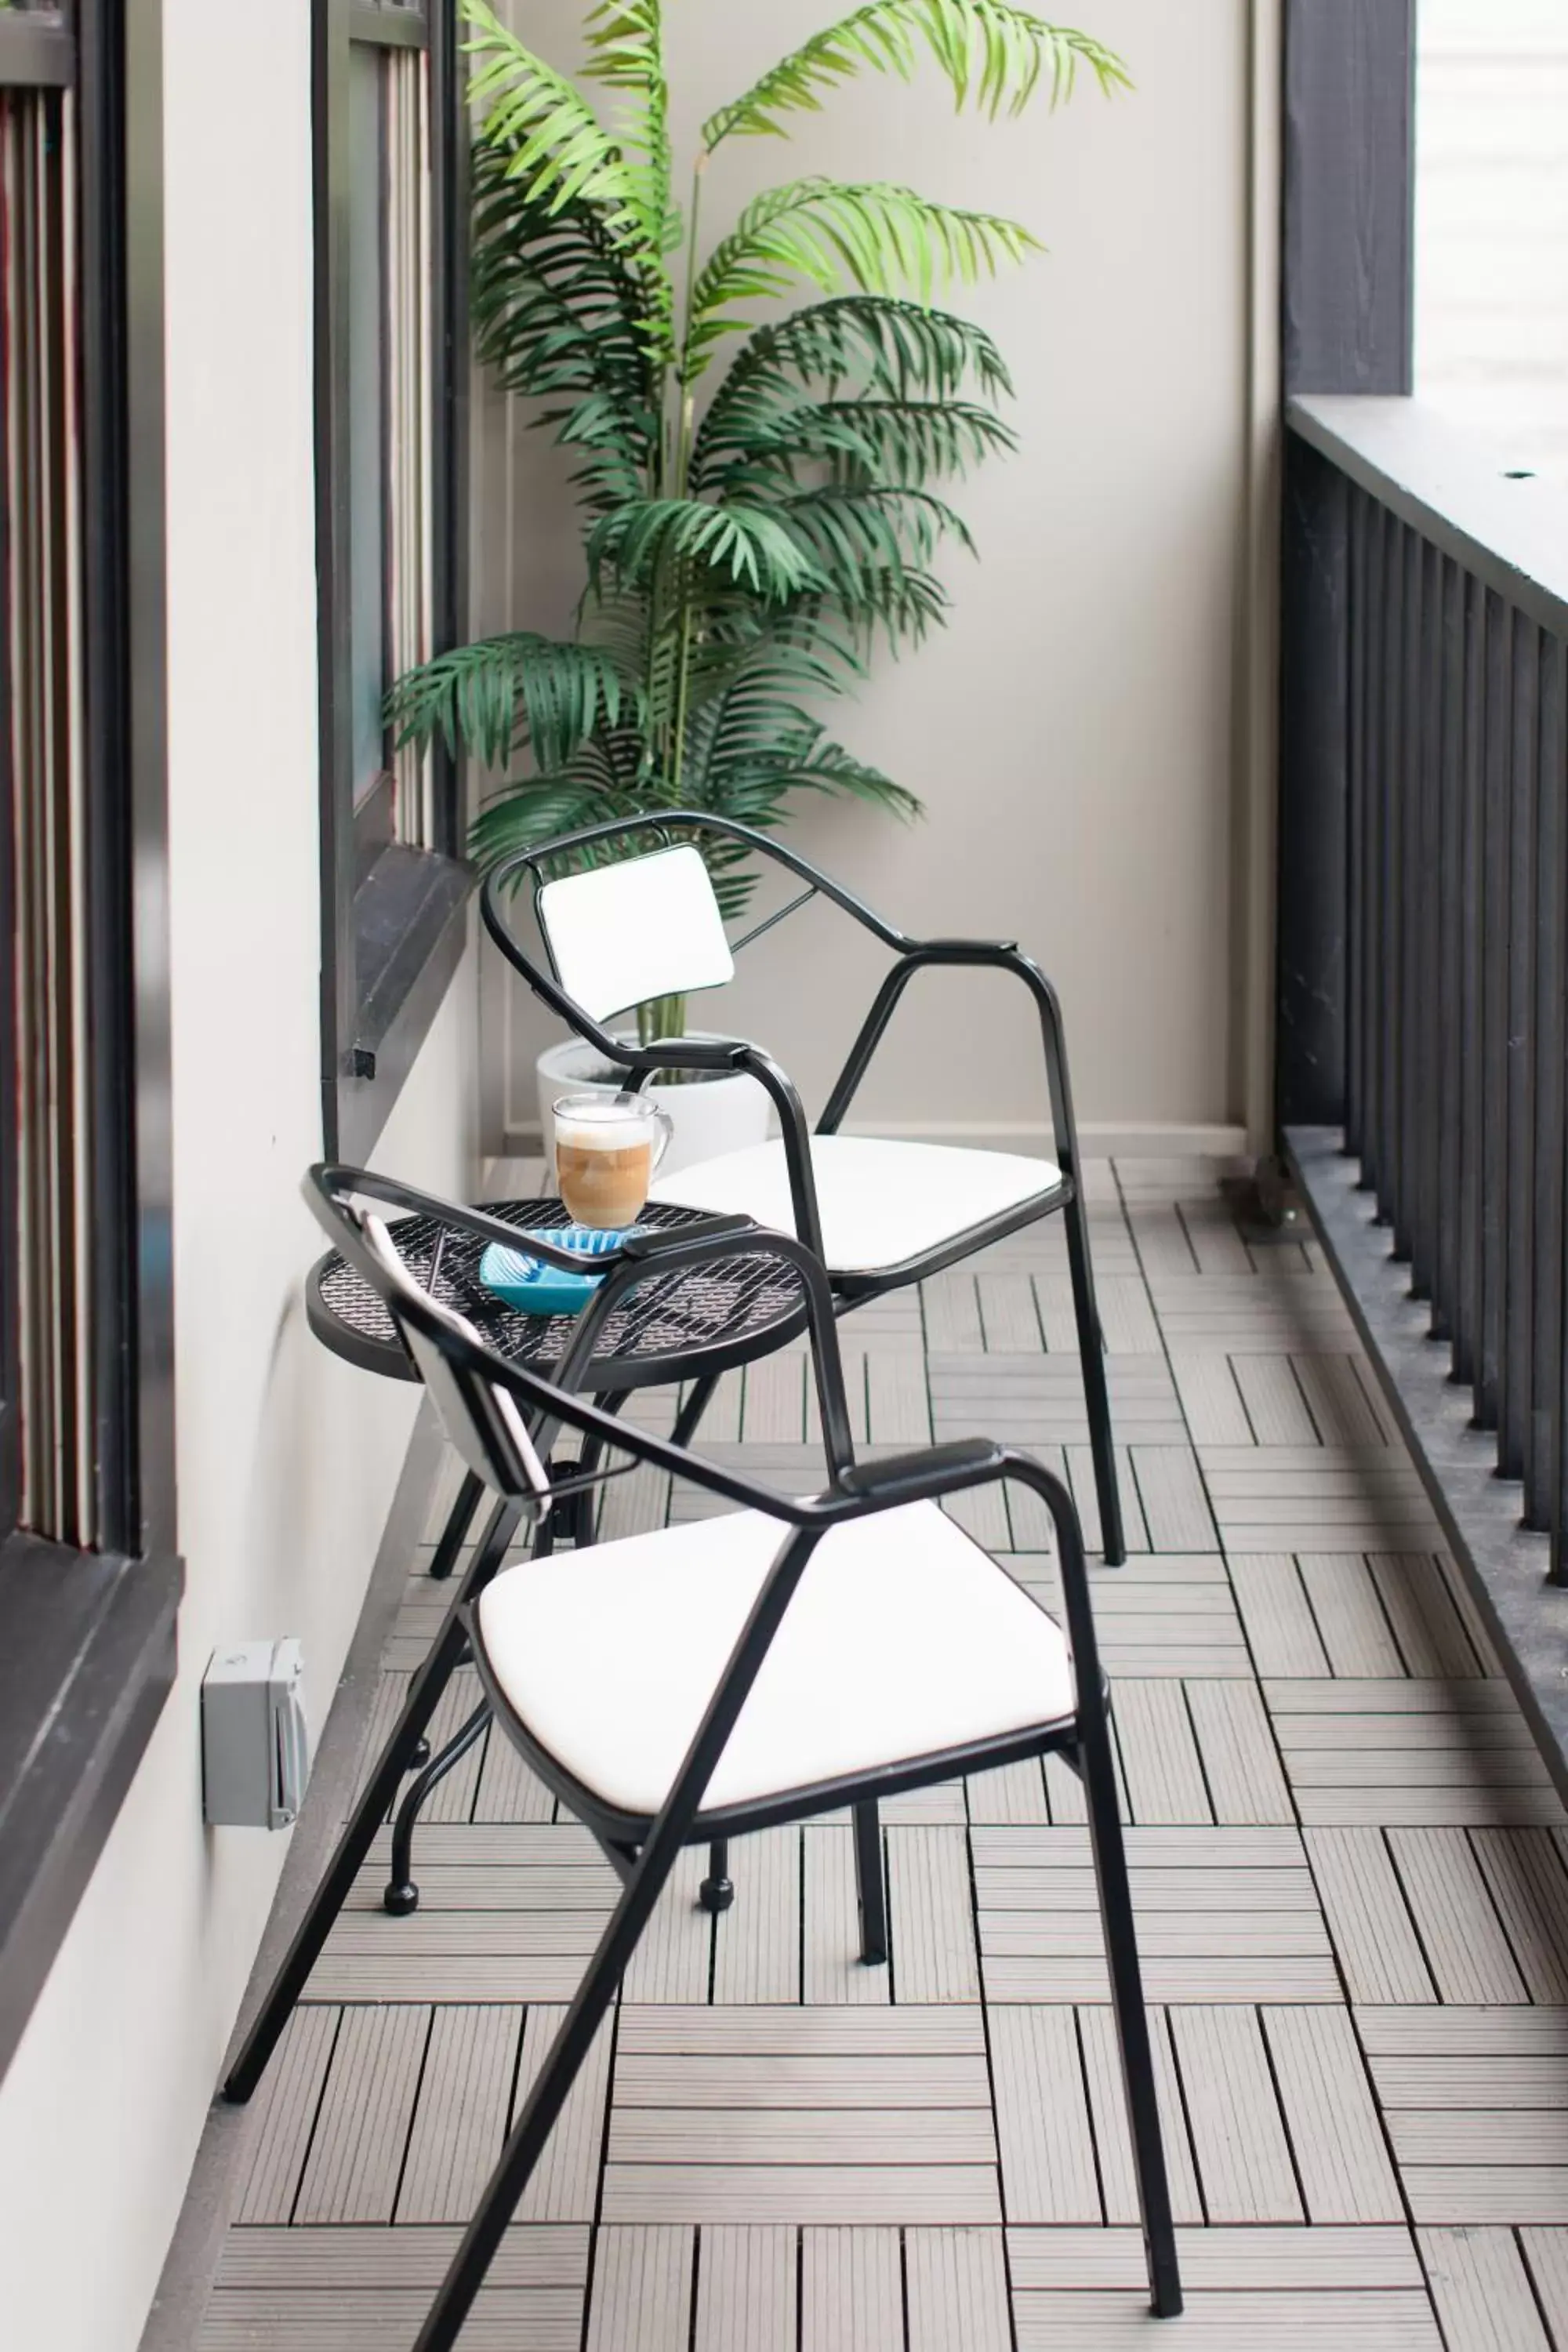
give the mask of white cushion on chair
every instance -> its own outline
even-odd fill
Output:
[[[991,1151],[858,1137],[816,1136],[811,1145],[826,1263],[833,1274],[879,1272],[925,1256],[963,1234],[1060,1185],[1060,1171],[1047,1160]],[[655,1184],[653,1198],[716,1213],[743,1213],[773,1229],[793,1234],[795,1225],[783,1141],[775,1140],[685,1168]]]
[[[704,1810],[729,1807],[877,1767],[954,1749],[987,1737],[1070,1719],[1076,1702],[1068,1648],[1058,1626],[934,1503],[918,1503],[838,1527],[818,1543],[706,1794]],[[651,1818],[662,1805],[786,1529],[766,1515],[746,1511],[525,1564],[498,1577],[478,1603],[479,1633],[492,1675],[531,1735],[582,1784],[615,1810]]]

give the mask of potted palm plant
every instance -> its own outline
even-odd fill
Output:
[[[910,79],[923,59],[945,76],[957,100],[994,118],[1067,98],[1082,68],[1108,93],[1127,80],[1121,60],[1093,38],[996,0],[873,0],[802,45],[703,125],[684,207],[677,203],[660,0],[604,0],[587,16],[584,77],[606,109],[526,47],[482,0],[464,0],[474,109],[472,305],[477,352],[568,454],[584,517],[585,584],[570,639],[519,631],[448,651],[397,682],[389,710],[400,740],[463,747],[500,781],[473,823],[472,849],[481,865],[605,817],[692,806],[772,828],[805,793],[849,796],[911,819],[920,803],[903,786],[835,740],[820,712],[863,677],[878,643],[898,652],[942,621],[949,600],[936,567],[944,544],[972,545],[946,488],[971,467],[1016,445],[998,407],[1012,387],[993,339],[938,299],[1037,249],[1026,226],[884,183],[797,177],[757,194],[711,236],[713,187],[734,142],[780,134],[862,70]],[[702,1106],[671,1101],[686,1157],[756,1139],[767,1105],[747,1078],[706,1083]],[[734,845],[701,841],[725,912],[740,913],[755,879]],[[637,1008],[641,1042],[683,1034],[685,1002],[668,998]],[[570,1045],[542,1076],[542,1097],[582,1077]]]

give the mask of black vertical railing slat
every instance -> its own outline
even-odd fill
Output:
[[[1563,646],[1537,632],[1536,900],[1534,928],[1536,942],[1532,1213],[1531,1286],[1532,1300],[1531,1405],[1525,1464],[1525,1517],[1533,1528],[1550,1528],[1554,1466],[1554,1417],[1561,1338],[1563,1174],[1562,1152],[1564,957],[1563,953],[1565,821],[1563,766]]]
[[[1462,865],[1462,751],[1464,730],[1463,575],[1454,559],[1439,558],[1439,618],[1433,631],[1437,688],[1433,760],[1437,783],[1439,890],[1432,941],[1436,1057],[1433,1108],[1437,1128],[1432,1336],[1452,1343],[1459,1309],[1458,1252],[1460,1228],[1460,1137],[1463,1077],[1462,947],[1465,919]]]
[[[1438,551],[1419,538],[1419,727],[1414,743],[1416,892],[1413,903],[1426,918],[1411,925],[1411,1021],[1415,1046],[1410,1127],[1412,1290],[1416,1297],[1434,1299],[1437,1252],[1440,1091],[1440,930],[1436,918],[1442,904],[1439,729],[1441,717],[1442,567]]]
[[[1399,985],[1399,835],[1397,795],[1403,706],[1403,627],[1404,596],[1403,527],[1390,517],[1384,541],[1382,632],[1383,687],[1379,745],[1378,945],[1381,1085],[1377,1169],[1377,1202],[1384,1222],[1393,1222],[1397,1161],[1400,1088]]]
[[[1417,1189],[1420,986],[1421,825],[1421,776],[1423,702],[1422,608],[1424,551],[1418,533],[1407,528],[1401,530],[1402,595],[1400,665],[1400,727],[1394,788],[1399,846],[1396,874],[1397,964],[1395,992],[1399,1073],[1392,1200],[1394,1256],[1414,1261]]]
[[[1503,1346],[1507,1107],[1509,863],[1511,732],[1509,696],[1511,681],[1511,614],[1499,594],[1487,591],[1485,618],[1485,715],[1482,858],[1483,875],[1482,955],[1483,1030],[1481,1213],[1481,1300],[1475,1387],[1475,1421],[1481,1428],[1497,1428]]]
[[[1364,908],[1365,869],[1359,849],[1363,825],[1367,681],[1365,624],[1368,499],[1352,485],[1348,499],[1346,805],[1346,1149],[1358,1155],[1362,1148],[1365,1103],[1364,1045],[1365,968]]]
[[[1506,1143],[1504,1324],[1498,1430],[1500,1474],[1508,1478],[1523,1477],[1531,1405],[1533,1207],[1534,1170],[1533,1085],[1535,950],[1535,844],[1537,794],[1538,632],[1516,613],[1512,633],[1510,718],[1511,731],[1507,965],[1507,1139]]]
[[[1376,1196],[1382,1162],[1384,1098],[1382,929],[1382,763],[1386,671],[1383,661],[1385,544],[1390,520],[1382,504],[1373,504],[1367,513],[1363,604],[1356,628],[1362,643],[1365,691],[1363,713],[1362,758],[1363,791],[1360,852],[1365,873],[1362,897],[1362,1052],[1363,1106],[1361,1155],[1362,1183]]]
[[[1452,1369],[1455,1379],[1469,1386],[1475,1381],[1481,1312],[1483,1105],[1484,1048],[1482,970],[1483,922],[1483,861],[1485,590],[1472,575],[1462,582],[1462,738],[1459,748],[1461,798],[1459,863],[1460,915],[1456,944],[1459,960],[1460,1096],[1458,1216],[1458,1300],[1454,1320]]]

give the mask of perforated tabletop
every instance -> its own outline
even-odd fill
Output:
[[[741,1246],[732,1256],[691,1271],[650,1276],[609,1319],[584,1386],[600,1393],[678,1381],[728,1369],[767,1353],[796,1336],[807,1320],[801,1286],[786,1264]],[[496,1296],[478,1279],[485,1242],[431,1216],[396,1220],[389,1228],[410,1271],[436,1297],[464,1314],[498,1354],[548,1370],[564,1356],[577,1318],[525,1314]],[[313,1266],[307,1284],[308,1322],[322,1343],[360,1368],[407,1381],[417,1376],[381,1299],[334,1251]],[[486,1213],[513,1226],[550,1231],[573,1222],[558,1198],[483,1204]],[[638,1223],[668,1230],[700,1221],[699,1210],[649,1203]]]

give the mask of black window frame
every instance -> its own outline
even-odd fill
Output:
[[[0,1529],[0,2074],[7,2066],[174,1684],[183,1570],[175,1547],[166,748],[161,0],[77,0],[74,7],[0,14],[0,85],[10,90],[71,89],[76,105],[80,289],[79,341],[84,898],[79,913],[92,1057],[88,1084],[93,1342],[89,1380],[98,1549],[84,1550],[17,1527],[14,1479]],[[16,1366],[16,961],[8,946],[0,977],[0,1033],[6,1062],[0,1142],[5,1221],[0,1247],[0,1373],[14,1397]],[[0,751],[0,888],[13,937],[9,737]]]
[[[457,763],[437,751],[434,842],[421,848],[394,838],[389,793],[373,789],[355,807],[353,745],[349,352],[351,207],[349,110],[352,46],[427,47],[430,60],[432,425],[431,555],[435,651],[462,641],[466,604],[465,140],[455,0],[313,0],[316,269],[316,419],[321,804],[323,1143],[329,1157],[368,1159],[463,956],[472,873],[463,860]]]

